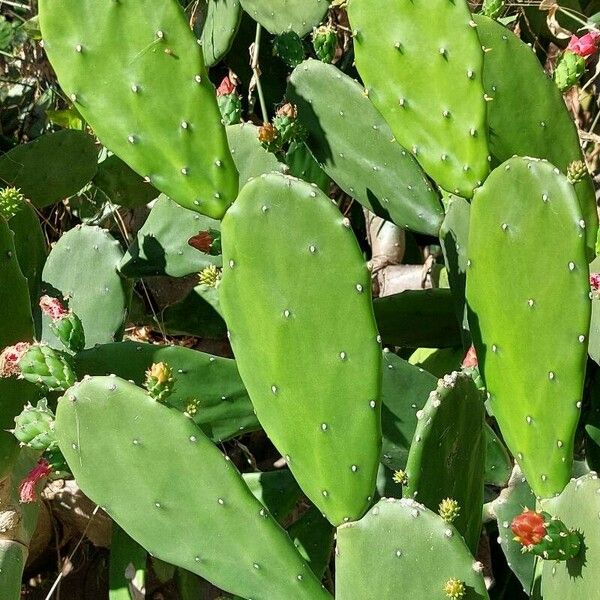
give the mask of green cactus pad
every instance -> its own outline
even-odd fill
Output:
[[[334,543],[335,528],[327,520],[316,507],[311,507],[296,521],[289,527],[288,532],[296,548],[309,564],[312,570],[318,578],[322,578],[329,564]]]
[[[30,203],[24,203],[20,211],[10,219],[9,226],[13,232],[15,248],[19,265],[23,274],[26,278],[30,293],[32,309],[35,316],[38,311],[37,303],[40,296],[40,287],[43,267],[47,256],[45,238],[37,212]]]
[[[146,574],[146,567],[148,556],[147,552],[124,532],[116,523],[112,523],[112,533],[110,549],[109,570],[109,600],[132,600],[131,588],[138,590],[144,589]]]
[[[23,195],[37,207],[42,208],[75,194],[93,178],[97,169],[97,151],[93,137],[82,132],[73,130],[64,130],[44,135],[29,143],[17,146],[0,157],[0,185],[9,185],[20,188]]]
[[[314,183],[324,192],[329,195],[331,180],[315,159],[306,145],[303,141],[295,141],[291,143],[286,155],[286,161],[289,167],[289,174],[310,183]]]
[[[522,546],[514,540],[514,535],[511,529],[512,520],[526,509],[536,509],[536,499],[519,467],[515,466],[507,488],[502,491],[499,497],[494,500],[492,504],[494,513],[498,522],[499,543],[509,566],[521,583],[525,592],[529,595],[533,585],[534,577],[535,557],[531,554],[522,552]]]
[[[0,273],[2,273],[2,285],[0,285],[0,304],[5,315],[10,315],[10,318],[5,318],[0,329],[0,352],[7,346],[23,341],[31,341],[34,334],[33,320],[27,283],[18,263],[14,240],[14,235],[6,221],[0,216]]]
[[[336,555],[336,600],[372,599],[383,600],[395,600],[399,598],[414,600],[448,600],[443,590],[445,584],[452,579],[462,581],[466,589],[463,600],[483,600],[488,598],[482,572],[483,566],[474,560],[457,530],[420,504],[408,499],[384,498],[373,507],[361,521],[344,525],[338,528]]]
[[[262,472],[244,473],[242,476],[249,489],[258,500],[267,508],[274,519],[281,523],[287,519],[298,501],[301,497],[302,493],[297,483],[288,469],[274,471]]]
[[[454,521],[455,526],[463,536],[468,546],[474,554],[480,538],[484,480],[485,448],[486,441],[484,427],[485,408],[481,394],[470,377],[464,373],[454,372],[438,381],[437,389],[432,391],[424,407],[416,413],[417,423],[407,462],[406,473],[408,482],[403,491],[404,497],[415,499],[435,512],[443,499],[450,498],[458,502],[460,513]]]
[[[330,200],[318,188],[290,177],[270,173],[247,184],[222,223],[224,272],[220,288],[220,299],[240,373],[256,409],[261,424],[290,467],[302,489],[334,525],[359,518],[367,508],[374,489],[380,448],[380,413],[381,353],[371,302],[370,275],[350,226]],[[346,317],[340,318],[340,307]]]
[[[110,202],[126,208],[132,208],[147,204],[159,196],[159,192],[134,171],[123,161],[115,155],[110,155],[98,165],[98,171],[93,180],[94,185],[102,191]]]
[[[457,320],[452,293],[447,289],[428,289],[426,290],[410,290],[384,297],[379,298],[374,301],[374,308],[377,322],[384,344],[391,346],[402,346],[412,348],[426,347],[431,348],[447,348],[461,345],[461,331]]]
[[[197,425],[215,442],[220,442],[244,432],[258,430],[259,426],[251,403],[237,370],[235,361],[179,346],[164,346],[131,342],[120,342],[96,346],[75,356],[75,364],[77,372],[93,375],[108,375],[114,373],[125,380],[133,380],[138,386],[144,382],[146,369],[153,363],[165,362],[173,369],[175,380],[172,394],[167,398],[166,404],[186,413],[191,404],[197,409],[188,413]]]
[[[149,398],[143,390],[117,377],[97,377],[85,380],[68,391],[58,404],[56,428],[59,445],[81,488],[93,501],[102,506],[117,523],[152,555],[202,576],[220,588],[247,598],[270,600],[274,598],[293,598],[311,600],[330,598],[295,549],[290,539],[259,501],[251,494],[235,467],[204,435],[192,421],[181,414]],[[176,531],[177,535],[165,537],[165,531]],[[132,492],[137,500],[132,503]]]
[[[239,0],[208,0],[204,17],[194,25],[194,31],[200,38],[205,63],[207,67],[215,65],[227,54],[232,45],[241,21],[242,11]]]
[[[293,31],[303,37],[322,21],[329,6],[328,0],[279,0],[275,6],[270,0],[240,0],[243,8],[251,17],[273,34],[279,34],[289,31]]]
[[[598,592],[597,577],[600,567],[600,481],[595,473],[591,473],[570,482],[559,497],[543,503],[543,509],[563,521],[567,527],[576,529],[583,537],[583,551],[576,557],[566,562],[545,561],[542,574],[542,590],[544,600],[561,600],[565,598],[595,598]]]
[[[349,0],[348,12],[354,33],[357,66],[373,103],[388,122],[397,140],[412,152],[428,174],[443,188],[450,192],[469,198],[489,173],[486,110],[483,85],[483,54],[478,36],[465,0],[395,0],[382,4],[373,0]]]
[[[583,158],[576,126],[555,83],[548,77],[533,50],[505,27],[485,17],[477,15],[475,19],[481,42],[489,51],[485,52],[484,85],[486,92],[493,100],[488,103],[488,115],[490,131],[490,151],[496,162],[500,163],[516,155],[547,159],[566,174],[570,164]],[[587,173],[575,187],[586,223],[586,237],[589,250],[593,252],[598,222],[593,181]],[[506,69],[507,64],[517,64],[518,68]],[[521,110],[525,104],[528,110]]]
[[[200,271],[209,264],[220,266],[222,258],[204,253],[189,245],[188,240],[202,231],[213,229],[219,230],[220,222],[182,207],[162,194],[151,210],[148,217],[120,262],[119,270],[124,276],[132,278],[149,276],[168,275],[172,277],[183,277]]]
[[[289,81],[287,97],[297,105],[299,118],[308,131],[307,143],[316,159],[327,173],[343,190],[370,210],[402,227],[415,231],[437,236],[443,215],[443,210],[436,193],[412,155],[394,141],[390,128],[365,95],[363,87],[335,67],[316,60],[307,60],[295,69]]]
[[[521,466],[533,491],[539,496],[548,497],[561,492],[569,480],[573,453],[573,441],[580,410],[587,350],[587,335],[590,317],[590,301],[583,219],[574,189],[552,164],[534,159],[513,158],[497,168],[476,195],[471,208],[467,289],[471,325],[481,373],[487,385],[491,410],[498,421],[504,439]]]
[[[156,187],[183,206],[214,218],[221,218],[238,192],[238,176],[230,154],[216,99],[215,90],[208,77],[200,49],[177,0],[164,0],[158,8],[152,0],[132,2],[98,2],[94,0],[41,0],[39,8],[44,47],[64,90],[104,144]]]
[[[505,446],[500,438],[492,428],[486,423],[485,427],[486,437],[486,454],[484,478],[486,484],[495,486],[499,488],[503,488],[508,484],[513,466],[512,460]]]
[[[68,299],[69,308],[79,316],[83,325],[86,347],[92,347],[97,344],[113,341],[120,335],[126,315],[130,294],[127,283],[119,276],[117,269],[123,255],[120,245],[107,231],[97,227],[87,226],[78,226],[63,235],[52,249],[44,267],[42,289],[48,293]],[[42,316],[42,340],[58,348],[63,347],[50,328],[51,320],[46,316]]]

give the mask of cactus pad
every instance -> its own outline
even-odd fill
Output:
[[[291,30],[301,36],[305,35],[321,22],[329,6],[328,0],[279,0],[275,6],[270,0],[240,0],[243,8],[251,17],[262,25],[272,34],[280,34]]]
[[[437,236],[443,215],[443,210],[436,193],[416,161],[407,150],[394,141],[390,128],[365,95],[362,86],[335,67],[315,60],[307,60],[295,69],[290,79],[286,96],[298,106],[299,118],[308,131],[307,144],[318,162],[327,173],[343,190],[370,210],[402,227],[415,231]]]
[[[134,539],[153,555],[204,577],[222,589],[249,598],[268,600],[279,597],[312,600],[329,598],[298,553],[289,538],[259,501],[254,498],[235,467],[204,435],[193,422],[181,414],[153,400],[141,389],[116,377],[89,378],[69,390],[58,404],[56,428],[59,445],[81,488],[93,501],[104,507],[111,517]],[[176,536],[165,536],[165,531],[177,531]],[[137,502],[131,503],[132,491]]]
[[[369,511],[361,521],[344,525],[338,528],[336,555],[336,599],[341,600],[372,599],[383,600],[395,600],[400,597],[415,600],[445,599],[444,590],[447,583],[452,580],[462,583],[465,591],[464,596],[454,596],[470,600],[483,600],[488,598],[482,574],[482,565],[474,560],[457,530],[434,513],[412,500],[384,498]],[[426,572],[426,576],[417,576]]]
[[[478,36],[465,0],[395,0],[382,4],[374,0],[350,0],[348,9],[355,40],[356,63],[371,100],[387,121],[398,141],[413,153],[425,170],[443,189],[469,198],[489,173],[486,110],[483,86],[483,54]]]
[[[425,406],[417,412],[417,423],[407,462],[406,473],[408,481],[403,491],[405,497],[414,499],[435,511],[448,498],[458,503],[459,513],[453,523],[462,535],[472,552],[476,551],[480,535],[484,485],[485,441],[484,420],[485,410],[483,400],[471,377],[462,372],[454,372],[439,380],[437,389],[431,392]]]
[[[263,428],[287,461],[300,486],[334,525],[359,518],[368,507],[375,485],[380,447],[380,412],[381,352],[371,303],[370,276],[351,228],[330,200],[318,188],[290,177],[270,173],[247,184],[222,223],[224,272],[219,290],[222,310],[230,331],[230,338],[241,374]],[[343,305],[345,318],[341,320],[339,310]]]
[[[185,207],[220,219],[238,192],[238,176],[229,151],[216,100],[215,90],[208,77],[200,48],[177,1],[165,0],[158,6],[151,0],[131,2],[84,0],[43,0],[40,4],[40,22],[46,51],[64,90],[104,144],[160,190]]]
[[[469,264],[467,272],[467,297],[471,313],[470,321],[481,372],[490,396],[490,406],[509,448],[518,461],[533,491],[539,496],[548,497],[560,492],[569,481],[573,452],[573,441],[580,410],[586,359],[587,339],[590,317],[590,304],[585,242],[585,225],[574,189],[564,176],[548,162],[515,157],[497,168],[476,195],[472,205],[469,239]]]

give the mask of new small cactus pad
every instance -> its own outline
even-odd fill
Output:
[[[395,600],[400,597],[412,600],[423,600],[444,599],[446,590],[455,592],[462,588],[464,595],[453,597],[471,600],[487,600],[488,596],[482,574],[482,565],[474,560],[457,530],[436,514],[413,500],[383,498],[360,521],[343,525],[338,528],[336,554],[336,600],[355,600],[359,599]],[[416,577],[415,573],[425,573],[426,577]]]
[[[164,402],[171,394],[175,380],[173,376],[172,370],[168,364],[163,361],[158,363],[153,363],[150,368],[146,371],[146,378],[144,385],[150,397],[159,402]]]
[[[141,388],[116,377],[88,378],[71,389],[58,402],[56,428],[59,445],[82,490],[99,505],[135,540],[154,556],[204,577],[225,591],[252,599],[294,598],[300,600],[331,599],[298,553],[290,539],[265,508],[251,493],[234,465],[213,445],[190,419],[152,399]],[[123,494],[123,485],[135,494],[136,502],[132,504],[130,493]],[[175,531],[177,535],[165,535],[166,531]]]
[[[164,0],[158,8],[152,0],[131,2],[84,0],[42,0],[39,7],[44,46],[63,89],[103,143],[160,190],[185,207],[220,219],[238,192],[238,176],[227,145],[225,130],[221,122],[214,89],[204,65],[201,49],[191,31],[177,0]]]
[[[437,388],[431,392],[423,408],[416,413],[417,423],[407,462],[406,473],[408,482],[403,491],[403,497],[414,499],[435,511],[439,510],[442,518],[450,517],[472,551],[476,551],[480,535],[483,500],[485,452],[484,420],[485,410],[482,398],[471,377],[462,372],[454,372],[439,380]]]
[[[565,176],[548,162],[525,158],[513,158],[497,168],[476,195],[471,208],[467,281],[467,297],[471,313],[469,318],[479,361],[479,368],[487,386],[490,406],[509,448],[518,461],[533,491],[539,496],[548,497],[560,493],[570,479],[574,436],[579,417],[587,353],[587,336],[590,320],[590,302],[585,240],[585,224],[574,189]],[[522,260],[527,256],[536,256],[535,263]],[[549,251],[539,254],[540,245]]]
[[[483,86],[483,52],[466,0],[395,0],[382,4],[374,0],[348,0],[348,11],[353,32],[357,67],[372,102],[388,122],[397,140],[414,155],[429,175],[445,190],[470,198],[474,189],[484,181],[489,172],[486,109]]]
[[[303,181],[271,173],[248,183],[222,222],[224,272],[219,289],[221,305],[240,372],[254,405],[259,421],[287,462],[303,490],[334,525],[361,517],[372,499],[381,445],[380,422],[381,351],[371,303],[370,276],[349,223],[322,192]],[[342,305],[347,319],[336,318]]]

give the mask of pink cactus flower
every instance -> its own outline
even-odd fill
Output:
[[[21,359],[30,347],[31,344],[27,342],[20,342],[12,346],[6,347],[0,354],[0,377],[5,378],[19,375],[20,371],[18,364]]]
[[[473,368],[478,366],[478,361],[475,349],[472,344],[465,356],[463,360],[462,367],[467,368]]]
[[[600,36],[600,32],[592,31],[579,38],[575,35],[572,36],[567,49],[568,50],[582,57],[586,58],[594,54],[598,49],[598,43]]]
[[[25,478],[19,485],[19,495],[21,503],[29,503],[33,502],[37,499],[36,486],[38,482],[46,478],[51,473],[52,469],[49,463],[44,459],[40,459],[35,467],[29,472]]]
[[[600,273],[591,273],[589,278],[590,286],[593,292],[597,292],[596,293],[600,292]]]
[[[52,319],[53,322],[57,321],[71,313],[62,303],[59,299],[47,295],[40,297],[39,305],[43,313]]]
[[[223,96],[233,94],[236,90],[236,86],[235,84],[228,75],[223,78],[217,90],[217,96]]]

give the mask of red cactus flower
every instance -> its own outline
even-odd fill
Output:
[[[236,86],[234,82],[230,78],[227,74],[221,82],[217,89],[217,96],[223,96],[233,94],[236,90]]]
[[[511,525],[512,532],[516,535],[514,539],[526,547],[532,546],[536,545],[542,541],[547,532],[543,515],[539,513],[526,509],[524,512],[514,518]]]
[[[6,347],[0,354],[0,377],[7,378],[5,377],[17,376],[21,373],[18,364],[20,360],[30,347],[31,344],[27,342],[20,342],[12,346]]]
[[[593,273],[589,275],[589,280],[592,291],[596,292],[600,291],[600,273]]]
[[[39,305],[43,313],[52,319],[53,323],[54,322],[70,314],[70,312],[62,303],[59,299],[44,294],[39,301]]]
[[[29,503],[34,502],[37,498],[36,489],[35,489],[38,482],[44,479],[51,473],[52,469],[49,463],[44,459],[40,459],[37,464],[27,475],[19,485],[19,495],[21,503]]]
[[[192,237],[188,240],[188,244],[198,250],[205,253],[209,252],[213,243],[214,239],[210,231],[201,231],[196,235]]]
[[[478,366],[478,361],[474,345],[471,345],[464,358],[462,363],[462,367],[467,368],[473,368]]]
[[[600,36],[600,32],[592,31],[579,38],[575,35],[572,36],[567,49],[568,50],[582,57],[586,58],[594,54],[598,49],[598,43]]]

